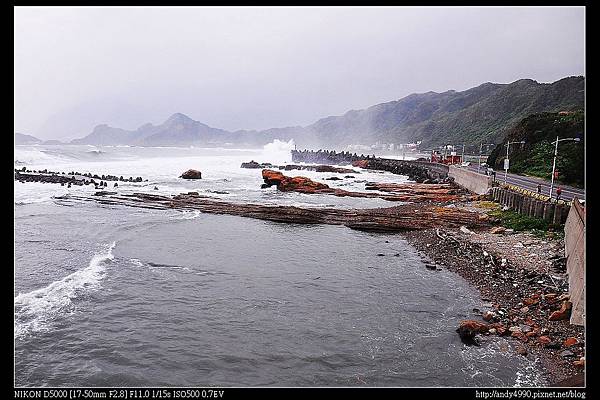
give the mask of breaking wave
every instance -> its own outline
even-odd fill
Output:
[[[100,283],[105,275],[105,268],[106,262],[114,258],[111,250],[116,246],[114,241],[107,249],[94,255],[90,261],[88,266],[52,283],[46,287],[23,294],[19,293],[14,299],[15,318],[14,323],[14,338],[19,339],[34,333],[47,330],[50,323],[58,317],[72,312],[72,301],[90,291],[100,289]]]

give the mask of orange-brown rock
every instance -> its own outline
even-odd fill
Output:
[[[493,319],[495,315],[495,314],[489,311],[486,311],[482,316],[482,317],[485,321],[489,321]]]
[[[564,320],[569,318],[571,313],[572,303],[568,301],[564,301],[560,309],[551,313],[549,320],[552,321]]]
[[[447,202],[465,198],[465,195],[452,194],[450,191],[445,189],[440,192],[435,192],[428,193],[422,190],[410,191],[405,188],[403,193],[397,192],[389,195],[369,192],[353,192],[340,189],[331,188],[325,184],[313,181],[305,177],[288,177],[277,171],[265,169],[261,172],[265,183],[261,186],[264,188],[276,185],[279,191],[294,191],[307,194],[328,194],[340,197],[379,198],[389,201],[412,202],[432,201],[439,202]]]
[[[537,338],[538,343],[542,344],[543,345],[547,344],[552,342],[552,339],[550,337],[546,336],[541,336]]]
[[[525,335],[522,331],[518,330],[520,331],[513,331],[511,334],[511,336],[517,338],[521,338],[525,336]]]
[[[477,333],[483,333],[488,332],[489,328],[488,324],[480,322],[473,320],[464,320],[460,322],[459,326],[456,331],[457,331],[462,339],[470,340],[474,338]]]
[[[563,346],[566,347],[570,347],[580,342],[575,338],[573,337],[569,337],[563,342]]]
[[[538,299],[531,297],[523,299],[522,303],[526,306],[529,306],[538,303]]]

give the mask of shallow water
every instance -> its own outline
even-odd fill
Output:
[[[191,211],[137,209],[55,199],[30,184],[14,184],[22,190],[15,199],[15,384],[26,386],[192,386],[196,385],[245,386],[535,386],[546,383],[535,360],[514,354],[510,343],[500,338],[485,338],[479,347],[463,345],[455,331],[459,320],[472,317],[471,308],[483,306],[476,291],[452,272],[427,270],[417,252],[399,235],[364,233],[337,226],[311,226],[276,223],[232,216],[212,215]],[[230,191],[237,201],[285,203],[304,202],[318,207],[330,201],[335,207],[378,206],[366,198],[354,203],[338,203],[323,196],[283,196],[278,192],[256,189],[255,182],[260,183],[260,170],[239,170],[239,160],[274,161],[244,154],[230,159],[213,150],[212,157],[221,163],[199,168],[216,178],[194,183],[181,183],[172,175],[199,164],[180,160],[176,150],[168,149],[176,166],[159,167],[133,150],[129,161],[74,161],[64,166],[82,169],[89,163],[90,172],[141,175],[153,182],[163,181],[163,191],[176,190],[178,185],[202,185],[204,189]],[[139,165],[149,165],[161,173],[142,172]],[[232,179],[218,186],[219,179]],[[390,181],[404,177],[389,176]]]

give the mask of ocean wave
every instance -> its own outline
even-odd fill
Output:
[[[57,155],[53,155],[49,154],[44,151],[39,149],[27,148],[14,148],[14,165],[36,165],[42,163],[54,163],[64,161],[64,159]]]
[[[198,218],[201,214],[201,212],[197,210],[192,210],[190,211],[183,211],[174,219],[181,220],[190,220]]]
[[[58,317],[72,312],[72,301],[90,291],[100,289],[100,283],[105,276],[105,264],[114,258],[112,251],[115,246],[114,241],[107,249],[94,255],[90,261],[88,266],[52,283],[46,287],[23,294],[19,293],[14,299],[15,314],[14,325],[14,338],[20,339],[37,332],[46,331],[50,323]]]
[[[263,146],[263,149],[261,155],[262,159],[267,160],[272,163],[278,164],[280,163],[291,162],[291,150],[295,148],[295,143],[293,139],[291,139],[288,142],[276,139],[274,141]]]

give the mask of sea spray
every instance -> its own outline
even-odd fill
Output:
[[[291,162],[291,150],[293,150],[295,146],[293,138],[286,142],[276,139],[274,141],[267,144],[263,146],[263,150],[261,155],[263,162],[269,162],[275,164]]]
[[[21,338],[29,334],[46,330],[49,323],[61,315],[72,312],[72,300],[91,290],[96,290],[100,287],[100,283],[105,275],[105,262],[114,259],[112,251],[115,246],[114,241],[107,249],[94,255],[90,261],[88,266],[42,288],[23,294],[19,293],[14,299],[15,314],[14,325],[14,338]]]

